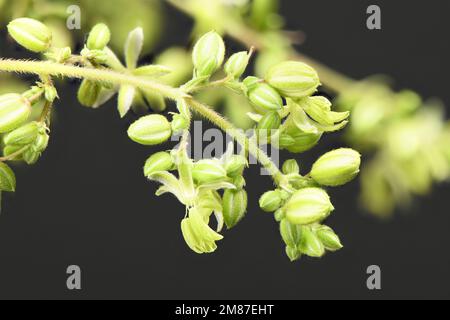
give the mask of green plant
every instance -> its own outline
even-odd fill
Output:
[[[350,149],[335,150],[321,157],[314,166],[311,174],[302,175],[296,160],[287,160],[281,171],[259,146],[268,143],[294,153],[304,152],[316,145],[324,133],[339,130],[346,125],[349,112],[332,112],[331,103],[325,97],[313,96],[321,83],[315,69],[301,62],[283,62],[272,67],[263,79],[252,76],[242,79],[253,51],[236,53],[227,60],[221,77],[217,79],[226,57],[225,43],[220,35],[215,32],[206,33],[196,43],[192,51],[193,75],[191,80],[178,87],[168,86],[163,78],[172,71],[169,67],[158,65],[137,66],[143,43],[143,31],[139,27],[130,32],[125,45],[125,67],[108,45],[112,35],[105,23],[94,26],[80,55],[72,54],[70,48],[53,46],[51,30],[41,22],[22,17],[9,23],[8,29],[12,37],[25,48],[43,54],[47,61],[0,59],[0,71],[34,74],[40,77],[40,81],[26,92],[6,94],[0,97],[0,132],[4,133],[4,156],[0,160],[0,189],[9,193],[15,190],[15,175],[6,162],[22,160],[29,164],[35,163],[49,143],[50,115],[58,95],[52,80],[55,76],[82,79],[77,98],[85,107],[99,107],[118,93],[118,112],[122,118],[134,107],[140,112],[152,109],[159,112],[166,110],[166,100],[175,102],[178,113],[172,113],[172,121],[160,114],[144,115],[128,128],[129,138],[142,145],[156,145],[166,142],[172,135],[181,134],[181,143],[171,151],[154,153],[145,163],[144,174],[148,179],[162,183],[156,195],[171,193],[187,208],[180,228],[188,246],[197,253],[209,253],[217,250],[216,242],[224,238],[220,233],[224,225],[231,229],[246,215],[247,197],[243,174],[250,154],[268,171],[276,187],[260,198],[260,206],[264,211],[273,212],[286,245],[286,253],[291,260],[298,260],[302,254],[319,258],[327,251],[339,250],[342,246],[334,231],[321,223],[330,215],[334,208],[324,187],[344,185],[359,173],[360,154]],[[188,140],[193,111],[227,133],[242,146],[242,153],[235,153],[232,143],[221,158],[206,159],[195,161],[188,156]],[[250,138],[210,107],[197,100],[196,95],[204,90],[217,87],[226,88],[251,101],[255,111],[248,115],[255,123],[255,132]],[[31,116],[31,109],[42,107],[39,117]],[[217,229],[213,230],[209,225],[213,214],[217,221]]]
[[[351,111],[351,121],[345,136],[348,143],[365,154],[367,158],[361,170],[361,202],[368,211],[380,217],[389,217],[397,207],[404,207],[411,203],[414,195],[425,195],[430,192],[434,183],[450,180],[450,140],[449,136],[450,126],[444,115],[443,108],[438,101],[430,101],[424,102],[418,94],[409,90],[394,92],[385,77],[373,77],[359,81],[346,76],[295,50],[296,35],[283,31],[283,19],[277,12],[279,0],[255,0],[236,3],[219,0],[210,0],[207,7],[202,0],[167,0],[172,5],[193,18],[195,23],[194,36],[206,29],[214,29],[259,52],[255,66],[257,75],[263,75],[273,65],[286,60],[304,61],[316,69],[324,85],[336,94],[335,104],[340,111]]]

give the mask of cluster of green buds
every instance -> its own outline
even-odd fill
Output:
[[[265,79],[261,79],[254,77],[247,77],[243,82],[243,89],[254,108],[255,112],[247,115],[257,123],[257,128],[269,136],[267,140],[281,149],[285,149],[293,153],[299,153],[309,150],[317,144],[324,133],[337,131],[345,127],[350,112],[336,112],[331,109],[332,104],[328,99],[322,96],[313,96],[320,84],[317,72],[309,66],[301,62],[289,61],[274,65],[266,74]]]
[[[351,149],[338,149],[327,153],[318,159],[314,164],[310,173],[305,176],[300,175],[300,168],[296,160],[287,160],[283,165],[283,172],[290,182],[291,189],[281,188],[267,192],[260,198],[259,204],[262,210],[273,213],[275,218],[280,224],[281,235],[286,245],[286,253],[292,261],[298,260],[303,254],[312,257],[322,257],[327,250],[336,251],[342,248],[341,242],[332,229],[321,224],[334,210],[329,196],[323,187],[334,187],[343,185],[354,179],[359,172],[361,159],[359,153]]]
[[[1,173],[0,178],[0,191],[11,192],[15,191],[16,181],[13,171],[6,162],[13,162],[22,161],[30,165],[35,164],[47,147],[50,139],[49,134],[50,114],[52,105],[58,95],[51,78],[47,76],[41,76],[41,80],[24,93],[8,93],[0,96],[0,134],[2,134],[2,142],[3,156],[0,160]],[[55,58],[58,54],[61,60],[63,55],[70,56],[70,47],[68,52],[62,48],[57,48],[52,45],[52,33],[48,27],[39,21],[28,18],[19,18],[7,24],[9,35],[19,44],[28,50],[37,53],[42,53],[50,59]]]
[[[397,206],[404,207],[410,204],[414,195],[425,195],[430,192],[434,183],[450,179],[450,162],[447,154],[450,149],[450,139],[447,133],[443,108],[438,101],[423,102],[418,94],[409,90],[394,92],[383,82],[370,79],[356,84],[350,87],[339,96],[336,102],[340,109],[351,111],[351,125],[347,136],[350,143],[359,148],[372,152],[374,156],[367,162],[361,176],[361,202],[372,213],[378,216],[385,217],[391,215]]]

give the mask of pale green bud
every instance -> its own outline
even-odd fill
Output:
[[[34,52],[43,52],[49,49],[52,39],[52,34],[49,28],[42,23],[36,20],[28,18],[19,18],[14,20],[8,24],[8,31],[15,41],[27,49]]]
[[[258,123],[257,128],[259,130],[274,130],[279,129],[279,128],[281,124],[281,118],[278,112],[267,112]]]
[[[298,131],[290,137],[294,138],[295,143],[285,148],[290,152],[295,153],[301,153],[311,149],[312,148],[317,145],[317,144],[322,136],[322,133],[306,133],[304,132]]]
[[[32,165],[36,163],[39,159],[41,155],[41,153],[34,150],[32,149],[34,148],[30,148],[24,152],[23,155],[23,159],[28,165]]]
[[[237,79],[241,77],[245,71],[249,63],[250,56],[248,52],[244,51],[243,52],[239,52],[234,54],[230,57],[226,63],[224,68],[227,75],[234,78],[235,79]]]
[[[314,164],[311,171],[311,177],[318,183],[325,186],[339,186],[347,183],[355,178],[359,172],[361,161],[361,157],[359,153],[354,150],[342,148],[327,153],[318,159]]]
[[[293,146],[296,142],[296,140],[291,136],[287,134],[282,133],[279,137],[279,139],[278,144],[281,149],[284,149]]]
[[[149,157],[146,162],[144,168],[144,176],[148,177],[155,173],[155,172],[166,171],[172,170],[174,166],[174,162],[172,156],[167,152],[158,152]]]
[[[87,47],[92,50],[103,50],[109,42],[110,40],[111,34],[109,29],[108,26],[102,23],[98,23],[100,24],[95,25],[92,29],[87,40]]]
[[[246,82],[244,79],[244,84],[247,88],[247,95],[250,101],[258,112],[262,113],[266,113],[268,111],[275,111],[280,110],[283,106],[283,101],[280,95],[276,90],[266,83],[258,82],[259,83],[254,83],[252,78],[251,81],[247,80]]]
[[[44,95],[46,100],[50,102],[53,102],[58,96],[58,94],[56,89],[54,86],[46,85],[44,88]]]
[[[11,94],[0,95],[0,133],[5,133],[15,129],[28,119],[31,113],[31,107],[29,101],[25,98],[18,94],[11,93]]]
[[[234,177],[242,175],[244,169],[247,164],[247,163],[246,159],[242,156],[238,155],[231,155],[227,160],[225,164],[225,169],[227,173],[227,176],[232,177]]]
[[[189,128],[189,121],[187,118],[180,114],[174,114],[173,117],[171,124],[172,129],[173,133],[178,133],[184,130],[190,129]]]
[[[16,180],[15,175],[11,168],[6,164],[4,162],[0,162],[0,191],[10,192],[14,192],[16,188]]]
[[[322,221],[329,216],[334,209],[331,203],[328,195],[323,189],[317,188],[305,188],[294,193],[286,205],[285,209],[287,218],[291,223],[298,225],[307,225]]]
[[[39,134],[31,147],[33,150],[39,153],[43,152],[48,146],[49,140],[50,138],[46,131],[44,132]]]
[[[322,257],[325,253],[325,248],[324,246],[316,234],[312,231],[310,227],[302,227],[302,238],[300,246],[298,248],[302,253],[308,256],[313,257],[318,257],[316,258]]]
[[[296,261],[300,259],[302,255],[301,251],[298,250],[297,247],[294,247],[286,246],[286,254],[290,260],[292,262]]]
[[[332,251],[336,251],[342,249],[343,247],[339,238],[332,229],[326,226],[321,226],[316,230],[316,234],[327,250]]]
[[[88,80],[83,80],[79,88],[77,96],[78,100],[79,101],[81,105],[88,107],[92,107],[96,102],[99,96],[101,89],[101,85],[100,83]]]
[[[280,223],[280,233],[285,244],[290,247],[296,248],[300,245],[302,238],[302,230],[301,226],[295,225],[291,223],[286,219],[283,219]]]
[[[21,126],[8,134],[4,137],[4,141],[5,145],[27,145],[33,143],[44,126],[38,122],[34,121]]]
[[[227,174],[225,169],[218,159],[204,159],[206,160],[201,160],[195,163],[194,165],[192,174],[195,181],[196,181],[200,184],[204,184],[209,183],[220,181],[226,178]]]
[[[303,98],[312,95],[317,89],[320,84],[319,76],[313,68],[301,62],[289,61],[280,63],[272,67],[267,73],[265,78],[268,83],[286,97],[297,98]]]
[[[274,212],[280,208],[282,203],[282,199],[281,194],[279,190],[273,190],[275,191],[270,191],[263,194],[259,200],[259,204],[260,208],[266,212]]]
[[[146,116],[142,117],[136,121],[129,127],[128,131],[128,135],[133,141],[143,145],[155,145],[160,144],[168,140],[172,134],[171,126],[167,118],[161,115],[153,114]]]
[[[3,150],[3,155],[6,157],[10,156],[13,154],[14,154],[24,148],[24,146],[18,145],[5,145],[4,149]],[[23,158],[22,154],[16,156],[10,161],[19,161],[23,160]]]
[[[244,188],[246,184],[246,182],[243,176],[239,175],[241,176],[237,176],[233,179],[233,183],[238,191]]]
[[[214,32],[209,32],[203,36],[199,39],[194,47],[192,57],[193,55],[193,61],[197,76],[200,77],[206,76],[210,76],[220,68],[224,60],[225,56],[225,46],[224,42],[222,38],[218,33]]]
[[[228,229],[230,229],[237,225],[244,217],[247,209],[247,192],[243,189],[238,191],[234,190],[227,189],[224,193],[223,200],[223,212],[225,224],[227,225]]]
[[[283,173],[287,175],[290,174],[298,174],[300,173],[300,169],[298,163],[295,159],[292,159],[285,161],[282,167],[282,169]]]

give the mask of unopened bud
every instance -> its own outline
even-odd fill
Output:
[[[48,146],[49,140],[50,138],[46,131],[41,133],[39,133],[36,139],[32,145],[31,148],[35,151],[39,153],[42,153]]]
[[[287,175],[290,174],[298,174],[300,173],[300,169],[298,163],[295,159],[292,159],[285,161],[282,167],[282,169],[283,173]]]
[[[102,23],[99,23],[93,27],[89,35],[87,42],[87,47],[92,50],[103,50],[106,46],[109,43],[111,34],[109,29],[108,26]]]
[[[244,190],[231,190],[227,189],[224,193],[223,200],[223,212],[225,224],[227,225],[228,229],[230,229],[237,225],[244,217],[247,209],[247,192]]]
[[[281,97],[277,91],[269,85],[265,83],[260,82],[255,84],[253,81],[244,81],[244,85],[246,85],[247,89],[247,95],[250,101],[258,112],[262,113],[266,113],[268,111],[275,111],[280,110],[283,106],[283,101]]]
[[[157,172],[164,171],[168,171],[174,168],[174,162],[172,156],[167,152],[158,152],[149,157],[146,162],[144,168],[144,176],[148,177]]]
[[[359,172],[361,161],[361,157],[359,153],[354,150],[342,148],[327,153],[318,159],[314,164],[311,171],[311,177],[318,183],[325,186],[339,186],[347,183],[355,178]]]
[[[316,230],[316,234],[327,250],[332,251],[336,251],[342,249],[343,247],[339,238],[332,229],[326,226],[321,226],[320,228]]]
[[[172,130],[174,134],[181,132],[181,131],[189,129],[189,121],[187,118],[180,114],[174,114],[173,117],[171,124]]]
[[[286,254],[290,260],[292,262],[296,261],[300,259],[302,255],[301,251],[298,250],[297,247],[294,247],[286,246]]]
[[[204,184],[209,183],[220,181],[226,178],[227,174],[225,169],[218,159],[204,159],[206,160],[201,160],[195,163],[194,165],[192,174],[195,181],[196,181],[200,184]]]
[[[313,68],[301,62],[290,61],[286,62],[283,62],[272,67],[267,73],[265,78],[268,83],[286,97],[297,98],[301,98],[309,96],[316,92],[317,88],[320,84],[319,76]]]
[[[247,164],[246,158],[240,155],[231,155],[227,160],[225,164],[225,169],[227,173],[227,176],[232,177],[234,177],[242,175],[244,169]]]
[[[316,234],[312,231],[310,227],[302,227],[302,238],[300,246],[298,247],[302,253],[308,256],[317,258],[322,257],[325,253],[325,248],[324,246]]]
[[[290,247],[297,247],[300,245],[302,237],[301,228],[301,226],[295,225],[291,223],[286,219],[283,219],[280,223],[280,233],[285,244]]]
[[[331,203],[328,195],[323,189],[317,188],[305,188],[294,193],[286,205],[286,216],[291,223],[298,225],[307,225],[322,221],[329,216],[334,209]]]
[[[31,109],[29,101],[25,98],[18,94],[10,94],[0,95],[0,133],[5,133],[13,130],[18,127],[27,120],[31,113]]]
[[[8,33],[12,36],[14,40],[27,49],[34,52],[43,52],[49,49],[51,42],[52,38],[52,34],[50,30],[47,26],[40,22],[36,20],[28,18],[19,18],[14,20],[8,24]]]
[[[235,79],[237,79],[241,77],[245,71],[249,63],[250,56],[248,52],[244,51],[243,52],[239,52],[232,55],[226,63],[224,68],[227,75],[234,78]]]
[[[281,206],[282,200],[281,195],[279,190],[273,190],[275,191],[270,191],[263,194],[259,200],[259,204],[260,208],[266,212],[274,212],[280,208]]]
[[[5,145],[27,145],[33,143],[36,139],[40,131],[43,127],[39,122],[33,121],[22,126],[16,129],[8,134],[4,137],[4,141]]]
[[[92,107],[96,102],[99,96],[101,89],[101,85],[100,83],[88,80],[83,80],[79,88],[77,96],[78,97],[78,101],[84,106],[88,107]]]
[[[129,127],[128,131],[128,135],[130,139],[140,144],[145,145],[155,145],[160,144],[168,140],[172,133],[171,126],[168,120],[162,115],[154,114],[142,117],[136,121]]]
[[[194,47],[193,52],[193,61],[197,77],[210,76],[220,68],[224,60],[225,54],[225,46],[224,42],[222,38],[218,33],[214,32],[209,32],[203,36],[199,39]]]
[[[258,123],[257,128],[259,130],[274,130],[279,129],[279,128],[281,124],[281,118],[278,112],[268,112],[270,113],[266,113]]]
[[[32,165],[36,163],[39,159],[41,155],[41,153],[34,150],[31,147],[23,153],[23,159],[28,165]]]

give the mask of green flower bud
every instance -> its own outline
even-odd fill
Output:
[[[53,86],[51,86],[47,85],[46,87],[45,85],[44,91],[45,99],[50,102],[53,102],[58,96],[58,94],[56,88]]]
[[[294,193],[286,205],[285,209],[287,218],[291,223],[298,225],[307,225],[322,221],[329,216],[334,209],[331,203],[328,195],[323,189],[317,188],[305,188]]]
[[[301,258],[302,254],[297,248],[298,247],[294,247],[286,246],[286,254],[292,263],[293,262],[298,260]]]
[[[128,131],[128,135],[133,141],[143,145],[155,145],[160,144],[168,140],[172,134],[170,122],[162,115],[153,114],[146,116],[142,117],[136,121],[129,127]]]
[[[190,129],[189,128],[189,120],[185,117],[180,114],[174,114],[173,117],[171,124],[172,129],[173,133],[178,133],[184,130]]]
[[[201,160],[195,163],[194,165],[192,174],[195,181],[196,181],[200,184],[204,184],[209,183],[220,181],[226,178],[227,174],[225,169],[218,159],[206,159],[205,160]]]
[[[316,258],[322,257],[325,253],[325,248],[324,246],[316,234],[312,231],[310,227],[302,227],[302,238],[300,246],[298,248],[302,253],[308,256],[313,257],[318,257]]]
[[[227,189],[224,193],[223,200],[223,212],[225,224],[227,225],[228,229],[230,229],[237,225],[244,217],[247,209],[247,192],[243,189],[238,191],[234,190]]]
[[[279,139],[278,144],[281,149],[286,149],[284,148],[292,147],[296,142],[296,140],[291,136],[287,134],[281,134],[279,137]]]
[[[317,144],[322,136],[322,133],[306,133],[299,131],[298,131],[291,137],[293,138],[295,142],[291,145],[285,148],[290,152],[295,153],[301,153],[311,149],[312,148],[317,145]]]
[[[351,149],[342,148],[327,153],[318,159],[314,164],[311,171],[311,177],[318,183],[325,186],[339,186],[347,183],[356,177],[359,172],[361,161],[361,157],[359,153]]]
[[[283,101],[281,97],[277,91],[269,85],[265,83],[260,83],[254,84],[252,83],[250,87],[246,87],[248,88],[247,95],[250,101],[254,106],[256,111],[263,114],[269,111],[275,111],[280,110],[283,106]]]
[[[148,177],[155,173],[155,172],[166,171],[172,170],[174,166],[174,162],[172,156],[167,152],[158,152],[149,157],[146,162],[144,168],[144,176]]]
[[[222,38],[218,33],[214,32],[209,32],[203,36],[199,39],[194,47],[192,57],[193,55],[193,62],[196,72],[197,77],[210,76],[220,68],[224,60],[225,54],[225,46],[224,42]]]
[[[31,113],[31,107],[29,101],[20,95],[11,93],[11,94],[0,95],[0,133],[5,133],[15,129],[28,119]]]
[[[319,76],[315,70],[306,64],[301,62],[289,61],[287,62],[283,62],[272,67],[267,73],[265,78],[268,83],[286,97],[297,98],[301,98],[309,96],[316,92],[317,88],[320,84]]]
[[[91,50],[103,50],[109,42],[110,40],[111,34],[109,29],[108,26],[102,23],[98,23],[100,24],[95,25],[92,29],[87,40],[87,47]]]
[[[39,153],[43,152],[47,147],[49,142],[50,137],[49,136],[47,133],[48,132],[44,132],[39,134],[31,147],[33,150]]]
[[[36,52],[43,52],[49,49],[51,42],[52,38],[52,34],[49,28],[42,23],[36,20],[28,18],[19,18],[14,20],[8,24],[8,31],[14,40],[22,46],[31,51]]]
[[[281,124],[281,118],[278,112],[267,112],[258,123],[257,128],[259,130],[274,130],[279,129],[279,128]]]
[[[16,188],[16,180],[15,175],[11,168],[6,164],[4,162],[0,162],[0,191],[10,192],[14,192]]]
[[[281,195],[279,190],[274,190],[276,191],[271,191],[264,193],[261,197],[259,201],[259,204],[260,208],[266,212],[274,212],[280,208],[282,203],[282,200]]]
[[[28,165],[32,165],[36,163],[39,159],[41,155],[41,153],[34,150],[32,149],[34,148],[30,148],[24,152],[23,155],[23,159]]]
[[[244,169],[247,164],[247,163],[246,159],[242,156],[238,155],[231,155],[227,160],[225,164],[225,169],[227,173],[227,176],[232,177],[234,177],[242,175]]]
[[[38,122],[34,121],[21,126],[8,134],[4,137],[4,141],[5,145],[27,145],[33,143],[36,139],[41,130],[45,127]]]
[[[248,52],[244,51],[243,52],[239,52],[232,55],[226,63],[224,68],[227,75],[234,78],[235,79],[237,79],[241,77],[245,71],[249,63],[250,56]]]
[[[247,92],[256,88],[258,84],[262,83],[265,81],[255,76],[249,76],[245,78],[242,83],[243,83],[244,87]]]
[[[14,154],[24,148],[24,146],[16,145],[6,145],[3,150],[3,155],[6,157],[10,156],[13,154]],[[16,156],[12,159],[9,161],[19,161],[23,160],[23,155],[21,154]]]
[[[343,247],[339,238],[334,232],[332,229],[326,226],[321,226],[320,228],[316,230],[316,233],[318,237],[327,250],[332,251],[336,251],[342,249]]]
[[[291,159],[286,161],[285,161],[282,167],[282,169],[283,173],[287,175],[290,174],[298,174],[300,173],[300,169],[298,164],[296,160],[295,159]]]
[[[101,85],[100,83],[88,80],[83,80],[79,88],[77,96],[78,100],[79,101],[81,105],[88,107],[92,107],[96,102],[99,96],[101,89]]]
[[[280,223],[280,233],[282,237],[283,240],[287,246],[296,248],[300,245],[302,238],[301,226],[295,225],[291,223],[286,219],[283,219]]]

